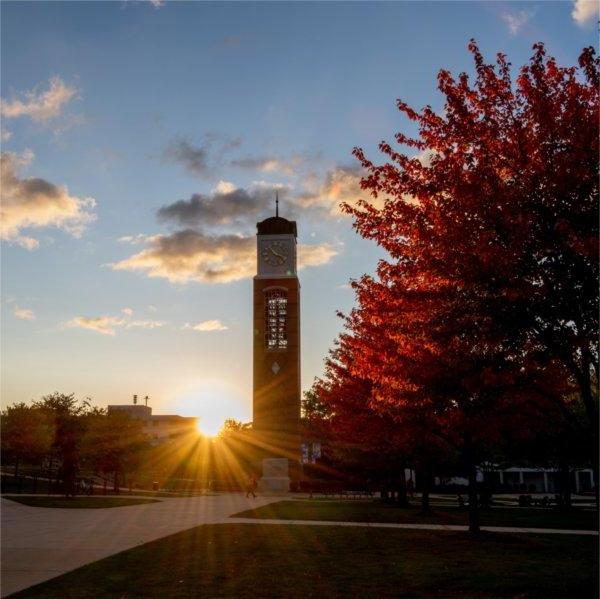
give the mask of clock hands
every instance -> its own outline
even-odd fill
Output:
[[[272,254],[277,257],[281,259],[283,263],[286,259],[286,256],[283,255],[276,251],[274,248],[270,247],[269,249]]]
[[[286,263],[288,259],[288,249],[280,243],[275,242],[271,244],[266,244],[263,246],[262,255],[264,262],[273,266],[280,266]]]

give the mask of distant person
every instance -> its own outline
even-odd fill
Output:
[[[407,493],[411,499],[414,497],[414,484],[412,478],[411,478],[407,481],[406,485],[407,489]]]
[[[252,493],[253,498],[256,498],[256,494],[255,492],[258,486],[256,478],[254,475],[251,475],[248,480],[247,487],[247,492],[246,497],[248,498]]]

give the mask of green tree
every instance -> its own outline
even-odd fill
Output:
[[[85,432],[82,443],[82,455],[93,471],[113,476],[113,490],[118,493],[120,485],[124,483],[127,477],[132,477],[139,469],[142,463],[144,451],[149,447],[148,437],[143,433],[143,423],[123,412],[118,411],[107,413],[101,409],[93,409],[84,416],[85,426]]]
[[[85,430],[85,424],[82,417],[91,409],[89,398],[78,403],[73,394],[63,394],[56,392],[32,403],[32,408],[39,411],[52,425],[54,434],[50,450],[52,456],[57,458],[61,464],[60,475],[63,481],[63,488],[65,495],[75,495],[76,476],[79,469],[81,457],[81,446]]]
[[[53,439],[53,422],[47,418],[45,412],[21,402],[8,407],[0,415],[1,429],[1,447],[3,458],[3,462],[7,460],[14,462],[14,471],[15,479],[18,475],[19,465],[23,462],[35,462],[40,460],[50,449]]]

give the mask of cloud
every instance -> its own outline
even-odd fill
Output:
[[[171,141],[163,153],[164,159],[180,164],[191,173],[201,177],[205,177],[209,174],[208,155],[208,147],[204,146],[196,146],[188,139],[184,138],[180,138],[175,140]]]
[[[500,15],[502,19],[506,24],[510,34],[514,36],[518,34],[522,29],[530,20],[533,16],[533,12],[525,10],[514,12],[505,12]]]
[[[232,184],[234,183],[222,180],[220,181],[219,181],[214,191],[218,193],[229,193],[235,190],[236,188],[235,184]]]
[[[151,278],[164,278],[173,283],[185,283],[193,281],[203,283],[226,283],[254,276],[256,267],[256,236],[244,236],[228,234],[213,236],[189,229],[168,235],[156,235],[145,239],[146,248],[130,257],[111,265],[111,269],[142,272]],[[329,244],[319,245],[298,245],[298,268],[321,265],[328,262],[339,252]]]
[[[311,245],[300,244],[298,247],[298,268],[301,269],[308,267],[317,267],[329,263],[339,252],[332,244],[326,243]]]
[[[288,185],[270,183],[262,181],[255,182],[247,188],[237,188],[230,182],[220,181],[214,190],[209,194],[196,193],[186,200],[180,200],[162,207],[157,212],[158,220],[189,228],[195,228],[207,226],[217,226],[244,225],[248,230],[257,221],[272,213],[276,190],[284,203],[281,207],[287,218],[293,219],[302,215],[303,219],[321,220],[325,218],[336,218],[343,215],[339,205],[344,202],[355,205],[359,199],[367,199],[379,207],[383,204],[383,199],[379,198],[375,200],[359,186],[363,173],[359,167],[339,167],[331,168],[322,178],[313,173],[303,177],[301,190],[295,191]],[[129,236],[121,240],[134,241],[133,237]]]
[[[32,161],[34,156],[31,151],[27,150],[20,155],[9,152],[2,152],[0,159],[0,165],[2,181],[2,202],[0,208],[0,238],[31,250],[39,247],[39,242],[34,238],[22,235],[22,230],[30,228],[39,228],[53,226],[68,232],[77,238],[96,217],[92,210],[96,204],[94,198],[81,198],[70,195],[66,186],[56,185],[40,178],[19,178],[20,171]]]
[[[134,236],[133,235],[123,236],[119,238],[118,237],[118,241],[122,243],[128,243],[132,245],[136,245],[145,241],[148,236],[143,234],[139,234]]]
[[[571,15],[575,22],[580,26],[585,26],[598,21],[599,15],[598,3],[597,0],[574,0],[573,9]]]
[[[29,309],[21,308],[16,304],[13,308],[13,315],[17,318],[23,320],[35,320],[36,317],[33,311]]]
[[[248,157],[232,160],[230,164],[235,167],[250,170],[258,171],[264,173],[280,173],[290,176],[296,173],[305,160],[301,155],[296,155],[287,160],[282,160],[271,156],[253,157]]]
[[[218,171],[218,167],[223,161],[223,155],[228,151],[238,147],[241,143],[240,138],[230,138],[211,133],[206,133],[200,146],[187,137],[176,137],[169,143],[163,152],[163,158],[168,161],[179,164],[190,173],[202,179],[213,179]]]
[[[149,0],[150,3],[154,8],[158,9],[164,7],[166,3],[166,0]]]
[[[134,328],[153,329],[161,327],[166,323],[161,321],[147,320],[131,320],[134,311],[129,308],[125,308],[121,310],[123,316],[110,316],[110,315],[95,317],[89,317],[77,316],[65,324],[69,328],[81,328],[94,331],[104,335],[114,336],[116,333],[116,328],[121,327],[128,329]]]
[[[9,130],[2,128],[0,130],[0,141],[4,142],[8,141],[12,138],[12,134]]]
[[[296,198],[297,205],[304,209],[319,209],[323,211],[329,216],[339,216],[343,214],[340,209],[340,204],[346,202],[351,205],[355,205],[359,199],[365,199],[380,207],[383,200],[373,198],[359,186],[363,173],[359,167],[342,167],[338,166],[327,171],[322,181],[314,177],[307,179],[306,184],[307,190]]]
[[[76,94],[77,90],[74,86],[67,85],[60,77],[56,76],[49,79],[49,88],[45,91],[39,92],[35,89],[28,91],[23,94],[21,99],[15,98],[9,101],[2,99],[0,106],[0,113],[3,117],[8,119],[26,116],[39,123],[45,123],[60,116],[63,108]]]
[[[81,328],[91,330],[101,334],[113,336],[115,335],[115,331],[114,327],[122,325],[123,318],[111,316],[91,317],[93,318],[77,316],[67,323],[66,326],[70,328]]]
[[[256,183],[248,189],[236,188],[231,184],[221,181],[212,194],[193,194],[189,200],[181,200],[158,209],[158,219],[164,222],[172,222],[185,227],[203,225],[228,225],[241,222],[248,223],[254,222],[256,218],[273,209],[276,189],[285,195],[287,190],[282,186]]]
[[[188,323],[185,324],[184,329],[189,329],[200,332],[208,332],[228,330],[228,327],[222,324],[220,320],[209,320],[203,321],[195,325],[191,325]]]
[[[125,324],[126,328],[134,328],[153,329],[162,327],[165,323],[163,321],[145,320],[134,320]]]

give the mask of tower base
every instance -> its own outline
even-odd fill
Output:
[[[290,491],[289,460],[286,458],[266,458],[262,460],[262,476],[258,483],[258,490],[262,493],[286,493]]]

